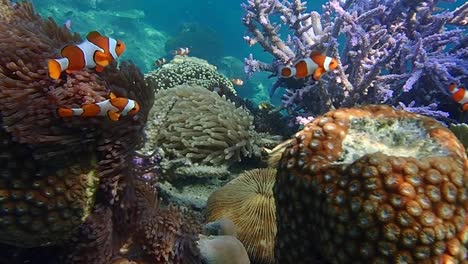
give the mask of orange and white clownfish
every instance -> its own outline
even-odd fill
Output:
[[[231,79],[231,82],[236,85],[238,86],[242,86],[243,84],[243,80],[238,78],[234,78],[236,79]]]
[[[457,87],[455,83],[451,83],[449,86],[449,91],[452,95],[453,100],[457,102],[462,105],[462,110],[464,111],[468,111],[468,93],[467,93],[465,88],[463,87]]]
[[[173,53],[171,54],[176,55],[187,56],[189,54],[190,50],[188,47],[182,47],[177,49],[171,52]]]
[[[158,67],[162,67],[161,66],[167,63],[166,59],[163,57],[158,59],[154,62],[154,66]]]
[[[78,108],[58,108],[57,112],[59,117],[64,117],[79,116],[86,117],[107,116],[110,120],[114,121],[118,121],[121,116],[131,116],[136,114],[139,112],[140,108],[139,104],[133,100],[121,97],[116,97],[111,91],[110,95],[110,99],[105,100],[97,103],[90,104],[86,104]]]
[[[66,45],[61,51],[61,56],[64,58],[56,59],[48,59],[48,66],[49,76],[53,79],[58,79],[63,71],[67,71],[67,73],[85,68],[95,68],[96,72],[100,72],[114,60],[118,58],[125,50],[125,44],[119,40],[102,36],[98,31],[92,31],[86,36],[86,40],[78,44]]]
[[[317,52],[312,52],[309,57],[307,57],[298,61],[292,66],[286,66],[280,67],[278,74],[279,78],[288,78],[292,77],[299,78],[304,78],[308,76],[313,75],[314,80],[319,80],[324,73],[335,69],[338,67],[338,61],[334,58],[327,56]]]

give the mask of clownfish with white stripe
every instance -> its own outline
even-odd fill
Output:
[[[48,59],[48,70],[50,78],[55,79],[59,79],[62,72],[65,71],[68,73],[85,68],[95,68],[96,72],[100,72],[114,60],[118,58],[125,50],[125,44],[119,40],[102,36],[98,31],[92,31],[86,36],[86,40],[78,44],[66,45],[61,51],[61,56],[64,58],[56,59]]]
[[[453,100],[462,105],[462,107],[461,107],[463,111],[468,111],[468,94],[465,88],[463,87],[457,87],[455,83],[451,83],[449,86],[449,91],[452,95]]]
[[[156,67],[160,67],[167,63],[166,59],[163,57],[158,59],[154,62],[154,66]]]
[[[172,54],[175,56],[176,55],[187,56],[189,54],[190,50],[188,47],[182,47],[177,49],[173,51],[172,50]]]
[[[62,117],[66,117],[79,116],[86,117],[107,116],[110,120],[114,121],[118,121],[121,116],[131,116],[136,114],[139,112],[140,108],[139,104],[135,101],[130,99],[121,97],[117,97],[114,93],[110,92],[110,99],[105,100],[97,103],[90,104],[86,104],[78,108],[58,108],[57,111],[58,116]]]
[[[292,66],[286,66],[280,67],[278,74],[279,78],[287,78],[294,77],[298,79],[307,77],[312,75],[315,80],[319,80],[324,73],[334,70],[338,67],[338,61],[334,58],[327,56],[317,52],[312,52],[309,57],[307,57],[298,61]]]

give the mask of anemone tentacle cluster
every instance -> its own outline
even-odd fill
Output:
[[[350,259],[358,261],[382,263],[456,263],[467,259],[468,233],[468,163],[463,146],[450,131],[433,119],[384,106],[371,105],[358,108],[341,109],[329,112],[305,126],[295,137],[283,152],[274,189],[277,212],[278,233],[275,247],[276,260],[280,263],[312,263],[315,259],[309,252],[316,252],[330,263],[345,263]]]
[[[0,216],[0,262],[17,263],[87,263],[106,264],[122,253],[117,250],[132,236],[165,237],[176,233],[176,238],[169,241],[161,248],[156,240],[146,239],[138,246],[155,249],[151,253],[140,251],[138,257],[146,257],[150,259],[156,255],[173,263],[182,263],[181,259],[189,259],[188,263],[197,263],[201,261],[196,243],[198,222],[185,219],[176,209],[166,210],[155,205],[150,207],[144,198],[157,199],[154,186],[148,187],[133,164],[136,149],[140,147],[143,140],[143,128],[154,99],[154,91],[145,81],[143,75],[133,63],[111,63],[103,72],[97,73],[92,69],[85,69],[65,74],[59,80],[53,80],[47,76],[47,59],[60,57],[60,48],[67,44],[81,42],[80,37],[59,26],[51,19],[45,20],[36,14],[31,3],[24,1],[12,3],[8,0],[0,0]],[[110,91],[138,102],[141,108],[137,115],[123,118],[116,122],[111,122],[104,117],[86,118],[81,117],[61,118],[55,114],[58,107],[79,107],[84,104],[104,101]],[[145,229],[137,228],[135,223],[144,223],[154,216],[163,220]],[[177,226],[170,225],[172,221],[177,222]]]

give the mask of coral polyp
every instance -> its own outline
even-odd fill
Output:
[[[276,257],[279,263],[301,263],[313,261],[313,255],[309,252],[316,252],[330,263],[344,263],[350,259],[361,261],[375,261],[381,263],[421,263],[429,261],[440,263],[456,262],[466,259],[468,238],[468,163],[463,146],[450,131],[431,118],[393,109],[387,106],[365,106],[365,107],[335,110],[317,118],[298,133],[283,153],[274,190],[277,208],[278,233],[276,243]]]

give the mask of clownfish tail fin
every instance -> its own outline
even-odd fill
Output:
[[[59,59],[49,59],[47,62],[48,67],[48,71],[49,77],[56,80],[60,78],[61,73],[67,69],[68,69],[69,61],[67,58],[61,58]]]
[[[58,116],[63,117],[69,117],[73,116],[73,110],[69,108],[58,108],[57,111]]]

